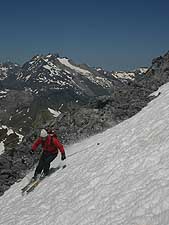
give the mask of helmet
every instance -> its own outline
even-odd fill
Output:
[[[46,130],[44,129],[42,129],[40,133],[40,137],[44,138],[48,136],[48,134]]]

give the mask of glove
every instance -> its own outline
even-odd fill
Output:
[[[34,150],[32,148],[30,151],[31,156],[32,155],[34,154]]]
[[[65,153],[62,153],[61,155],[61,159],[62,161],[66,159],[66,157]]]

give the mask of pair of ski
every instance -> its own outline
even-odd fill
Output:
[[[39,183],[47,177],[49,176],[60,169],[63,169],[67,166],[65,165],[63,166],[59,166],[55,168],[51,168],[49,171],[49,174],[46,176],[41,176],[35,180],[31,179],[29,183],[21,189],[22,195],[28,194],[34,190],[39,184]]]

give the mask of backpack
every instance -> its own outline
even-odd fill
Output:
[[[47,133],[52,137],[58,138],[57,137],[55,130],[50,128],[46,128]]]
[[[46,130],[49,135],[50,135],[51,139],[50,145],[56,148],[55,144],[54,146],[53,138],[57,138],[57,136],[54,130],[50,128],[47,128]]]

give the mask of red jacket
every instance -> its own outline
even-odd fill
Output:
[[[36,140],[32,146],[32,150],[34,150],[34,152],[41,143],[43,150],[43,151],[47,151],[52,153],[56,153],[58,150],[59,149],[61,153],[64,153],[64,148],[63,146],[56,137],[51,137],[49,134],[45,141],[42,140],[40,136],[37,140]]]

